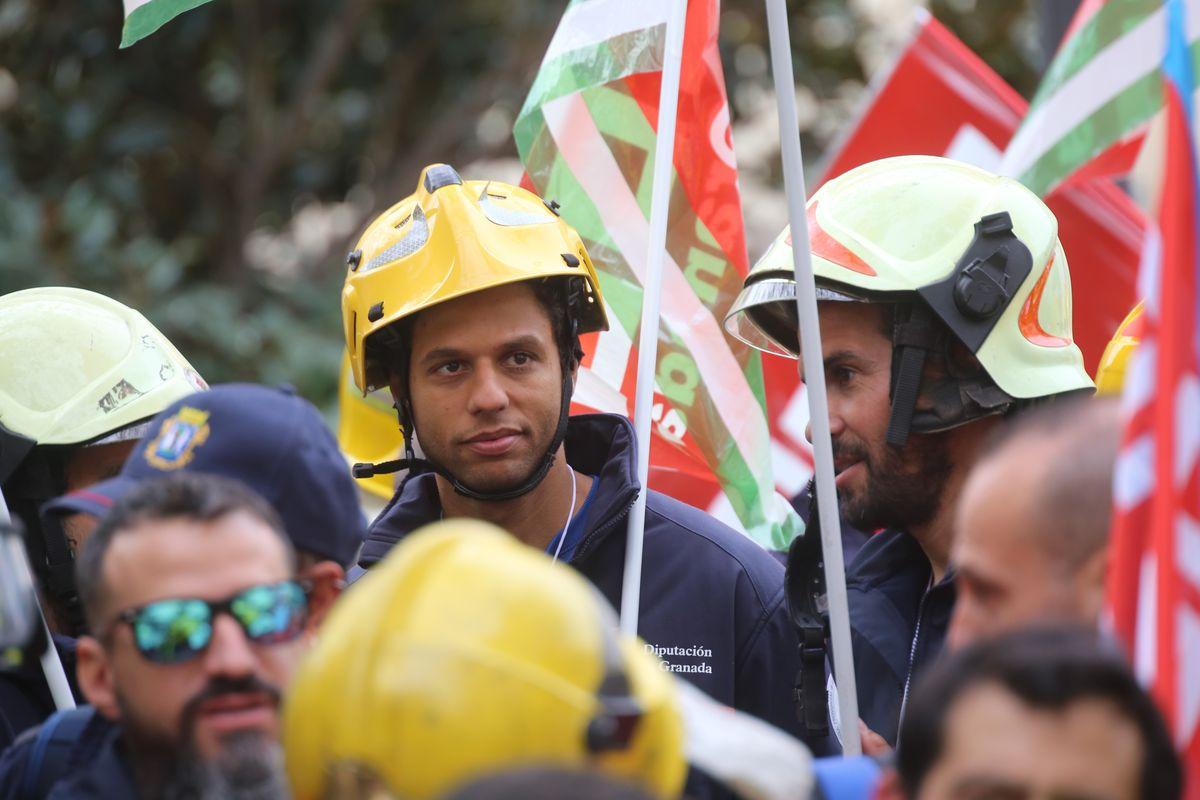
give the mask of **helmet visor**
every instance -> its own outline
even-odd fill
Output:
[[[751,283],[743,288],[725,321],[726,332],[754,348],[772,354],[798,359],[800,352],[796,298],[796,283],[790,279],[769,279]],[[862,299],[818,285],[816,292],[817,302],[861,302]]]

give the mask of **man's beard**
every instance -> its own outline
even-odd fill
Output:
[[[216,679],[188,701],[181,714],[178,739],[169,741],[159,732],[140,727],[128,704],[121,699],[123,734],[143,795],[164,800],[273,800],[290,798],[281,745],[275,739],[257,730],[238,731],[223,737],[221,751],[215,756],[206,758],[199,753],[195,743],[195,725],[199,707],[205,701],[230,693],[264,693],[278,700],[281,694],[278,689],[254,677],[234,680]]]
[[[278,742],[257,731],[243,731],[226,736],[221,754],[213,760],[202,760],[193,753],[180,761],[165,782],[161,794],[162,800],[287,800],[291,795],[285,772],[282,748]]]
[[[850,440],[845,434],[834,442],[834,457],[838,460],[858,460],[865,466],[865,482],[854,494],[839,491],[839,510],[844,520],[854,527],[868,531],[889,527],[904,530],[929,522],[937,512],[953,465],[949,457],[947,435],[942,433],[912,435],[903,449],[899,450],[885,443],[872,451],[860,440]]]

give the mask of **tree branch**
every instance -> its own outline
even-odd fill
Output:
[[[296,149],[321,96],[325,93],[342,64],[364,18],[376,0],[345,0],[335,18],[326,24],[315,54],[298,80],[287,110],[279,116],[280,123],[262,137],[251,137],[252,147],[247,154],[246,165],[239,178],[235,199],[234,229],[229,248],[224,257],[222,273],[228,278],[237,280],[243,274],[241,249],[259,214],[269,183],[280,166]],[[253,120],[255,113],[248,110],[248,117]]]

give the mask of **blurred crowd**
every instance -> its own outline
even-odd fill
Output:
[[[38,603],[22,603],[20,548],[4,549],[4,669],[0,674],[0,795],[7,798],[780,798],[1061,798],[1169,800],[1182,796],[1182,771],[1161,716],[1102,627],[1121,411],[1112,396],[1137,339],[1130,327],[1117,333],[1094,381],[1072,339],[1070,275],[1052,212],[1020,183],[950,159],[911,156],[868,163],[826,183],[808,204],[823,364],[802,365],[825,376],[839,518],[854,555],[845,569],[853,663],[833,663],[815,489],[805,493],[808,527],[785,554],[768,551],[699,510],[647,489],[636,638],[620,630],[629,516],[640,493],[634,426],[619,414],[570,415],[585,335],[612,325],[588,250],[554,205],[522,188],[436,164],[421,171],[415,190],[371,222],[347,257],[341,302],[347,361],[343,415],[366,414],[404,435],[401,459],[352,465],[317,410],[288,386],[209,385],[139,311],[82,288],[36,288],[0,296],[0,486],[15,525],[4,534],[27,553]],[[785,229],[752,269],[726,323],[727,333],[777,356],[801,357],[791,233]],[[840,718],[838,684],[854,684],[859,719]]]

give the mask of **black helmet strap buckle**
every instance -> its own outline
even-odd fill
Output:
[[[1032,270],[1032,254],[1014,232],[1011,218],[1006,211],[983,216],[975,225],[975,235],[953,270],[945,279],[918,289],[920,296],[972,353],[977,353]]]
[[[616,620],[612,617],[601,624],[604,671],[596,695],[600,708],[588,723],[585,733],[585,746],[590,753],[625,750],[630,747],[645,712],[636,696],[625,665],[616,633]]]
[[[894,331],[890,416],[886,439],[889,445],[899,448],[904,446],[913,427],[913,418],[928,354],[947,350],[941,331],[947,327],[973,354],[978,352],[1032,270],[1032,254],[1014,233],[1011,217],[1006,211],[983,216],[974,226],[975,235],[947,278],[917,289],[921,302],[901,305]],[[1004,398],[988,398],[983,407],[997,407]]]

